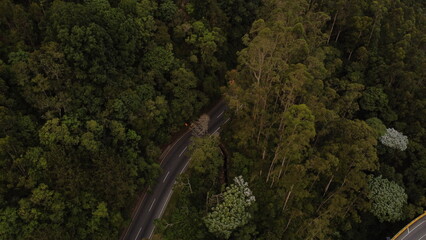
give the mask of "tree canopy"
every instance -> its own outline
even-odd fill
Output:
[[[166,0],[76,0],[34,1],[0,0],[0,239],[117,239],[131,220],[131,208],[140,193],[154,183],[161,171],[158,159],[165,145],[187,125],[195,129],[187,157],[192,158],[187,171],[177,179],[171,208],[158,223],[156,238],[175,240],[221,239],[248,240],[380,239],[398,232],[399,227],[426,209],[426,13],[426,2],[419,0],[224,0],[188,1]],[[220,137],[208,135],[210,117],[204,114],[222,97],[227,103],[226,124],[221,125]],[[247,203],[247,192],[257,197],[255,203]]]

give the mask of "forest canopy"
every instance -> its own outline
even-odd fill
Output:
[[[419,0],[205,0],[127,0],[35,1],[0,0],[0,239],[117,239],[130,221],[132,206],[140,193],[153,183],[161,170],[157,160],[163,148],[187,123],[196,121],[209,105],[223,98],[227,101],[230,120],[220,135],[194,137],[189,153],[194,159],[175,187],[175,204],[158,224],[155,237],[169,240],[224,239],[244,240],[307,239],[383,239],[396,233],[408,221],[426,209],[426,2]],[[224,149],[230,154],[225,160],[220,152]]]

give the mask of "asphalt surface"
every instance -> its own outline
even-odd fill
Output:
[[[189,163],[189,159],[186,154],[192,135],[191,130],[187,130],[175,141],[168,146],[160,157],[161,161],[162,174],[157,180],[156,184],[150,193],[145,195],[134,216],[131,223],[122,239],[125,240],[137,240],[146,238],[150,239],[155,228],[154,224],[154,220],[161,217],[173,192],[173,185],[175,182],[176,177],[183,173]],[[221,126],[226,123],[229,119],[224,119],[224,113],[226,109],[225,101],[221,101],[213,107],[208,114],[210,116],[209,127],[209,133],[211,134],[220,131]]]
[[[397,240],[426,240],[426,216],[423,216],[423,217],[419,219],[413,224],[406,229],[401,235],[394,239]]]

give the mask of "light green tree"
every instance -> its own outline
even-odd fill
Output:
[[[380,177],[371,178],[369,181],[369,191],[368,198],[372,201],[371,212],[378,218],[380,222],[388,221],[389,222],[394,222],[402,219],[403,215],[403,208],[407,203],[407,195],[405,192],[404,188],[398,185],[394,182],[390,181],[379,176]]]
[[[366,120],[366,123],[372,128],[373,128],[376,133],[376,136],[379,137],[383,136],[386,132],[386,127],[380,119],[374,117]]]
[[[197,138],[197,137],[193,138],[193,141],[189,147],[191,160],[191,167],[197,172],[204,174],[214,172],[223,164],[223,160],[219,146],[219,142],[220,140],[218,136],[209,136],[201,137]]]
[[[232,232],[237,228],[246,225],[251,216],[249,212],[247,211],[249,206],[250,206],[255,202],[255,198],[248,187],[248,183],[240,176],[234,178],[234,183],[229,186],[223,194],[223,201],[211,209],[214,210],[203,219],[209,231],[219,237],[223,237],[228,240]]]

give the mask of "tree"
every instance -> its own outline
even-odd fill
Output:
[[[172,118],[181,125],[183,121],[187,121],[190,117],[197,113],[206,102],[206,98],[205,94],[200,91],[196,89],[197,83],[197,79],[194,74],[189,70],[184,68],[180,68],[171,72],[171,78],[166,84],[167,94],[168,92],[167,96],[170,96],[170,103],[171,107],[170,112],[170,118]],[[177,118],[177,116],[182,116],[182,118]],[[207,132],[207,129],[203,130]]]
[[[382,136],[386,133],[386,127],[382,122],[380,119],[376,118],[370,118],[366,120],[366,122],[369,126],[375,130],[377,138],[381,137]]]
[[[390,181],[379,176],[380,177],[371,177],[369,181],[369,192],[368,197],[371,201],[372,206],[370,211],[378,218],[380,222],[388,221],[393,222],[403,219],[403,208],[407,203],[407,195],[404,190],[404,188],[398,185],[394,182]]]
[[[255,202],[255,198],[248,187],[248,183],[240,176],[234,178],[234,183],[227,187],[222,197],[223,201],[211,209],[213,210],[203,219],[210,232],[219,237],[222,237],[228,239],[233,231],[237,228],[246,225],[251,216],[247,209]]]
[[[407,149],[408,141],[408,137],[404,135],[396,130],[392,128],[388,128],[383,136],[380,137],[380,141],[383,145],[396,149],[400,151],[403,151]]]
[[[192,142],[189,147],[191,162],[190,167],[192,168],[197,172],[203,174],[207,174],[207,176],[211,176],[211,181],[215,177],[219,166],[221,166],[223,162],[223,158],[221,154],[221,151],[219,147],[219,137],[214,135],[209,135],[204,137],[194,137]]]
[[[372,88],[368,88],[363,92],[363,96],[360,100],[360,104],[361,108],[368,111],[377,112],[383,111],[383,109],[387,106],[388,102],[388,98],[386,94],[383,92],[383,88],[377,87],[370,87]]]
[[[272,177],[272,184],[275,179],[279,180],[283,174],[287,172],[289,166],[300,163],[299,162],[303,159],[306,148],[309,144],[309,141],[315,136],[314,117],[309,108],[305,105],[292,105],[287,111],[283,113],[282,123],[282,128],[278,130],[280,134],[274,156],[270,165],[266,182]],[[281,159],[281,163],[276,162]]]
[[[159,6],[159,15],[160,19],[166,22],[169,22],[173,20],[176,13],[178,9],[176,5],[173,1],[169,0],[163,0]]]
[[[207,134],[208,130],[209,120],[209,116],[206,114],[204,114],[200,116],[200,117],[195,123],[191,124],[193,133],[194,135],[199,137],[204,135]]]
[[[3,239],[11,239],[16,238],[16,230],[19,229],[19,225],[17,222],[18,218],[17,209],[15,208],[5,207],[7,208],[2,208],[0,211],[0,238]]]

